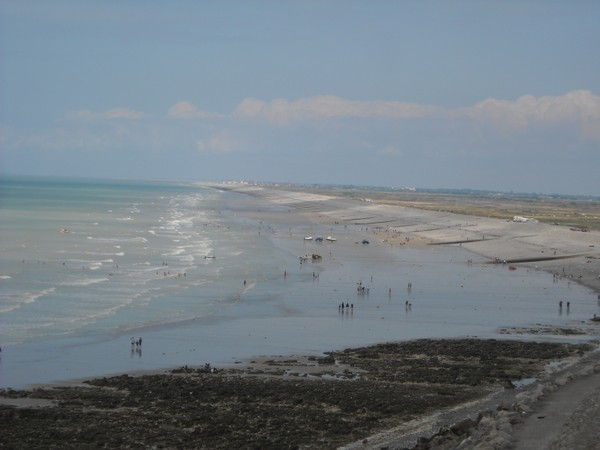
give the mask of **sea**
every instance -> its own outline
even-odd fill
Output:
[[[597,312],[596,296],[589,289],[540,271],[521,269],[511,272],[501,265],[492,265],[458,247],[412,249],[375,242],[362,227],[349,224],[326,225],[279,204],[231,190],[224,190],[183,182],[80,179],[4,176],[0,185],[0,388],[15,388],[122,373],[159,370],[186,365],[234,365],[257,356],[311,354],[381,342],[419,338],[469,336],[503,338],[519,336],[529,327],[559,328],[584,326],[587,319]],[[337,240],[318,242],[304,237],[334,234]],[[564,339],[549,331],[542,339]],[[313,263],[312,254],[322,256]]]

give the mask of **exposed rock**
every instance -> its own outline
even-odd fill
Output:
[[[463,339],[459,340],[423,340],[394,344],[386,344],[331,353],[326,359],[310,361],[314,365],[309,368],[295,360],[285,360],[285,365],[296,364],[293,370],[283,369],[274,361],[270,370],[217,370],[207,365],[199,368],[183,367],[167,374],[133,377],[125,375],[88,381],[85,385],[19,391],[7,390],[0,392],[1,397],[48,399],[53,406],[43,407],[0,405],[0,433],[4,448],[84,449],[89,448],[190,448],[331,449],[357,442],[362,448],[369,448],[374,434],[435,412],[480,399],[495,390],[503,391],[506,381],[536,376],[544,370],[544,362],[566,357],[591,347],[550,343],[544,344],[489,340]],[[414,448],[495,448],[511,439],[504,426],[515,421],[527,405],[519,405],[514,408],[481,414],[478,419],[464,419],[420,440]],[[303,374],[308,376],[290,376],[285,373]],[[387,445],[390,450],[400,448]]]

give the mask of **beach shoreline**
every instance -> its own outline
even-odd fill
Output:
[[[320,206],[308,213],[313,219],[333,225],[342,223],[365,224],[372,236],[391,246],[405,246],[419,249],[431,245],[461,246],[474,254],[482,256],[492,263],[545,271],[556,277],[586,286],[595,292],[600,306],[600,233],[596,230],[589,230],[539,223],[535,221],[515,222],[509,218],[501,219],[422,210],[400,206],[365,202],[358,207],[354,204],[351,211]],[[600,404],[600,365],[597,361],[597,352],[593,352],[587,361],[576,365],[560,377],[537,383],[537,392],[528,398],[523,416],[509,427],[504,420],[503,428],[511,433],[498,443],[496,448],[536,449],[541,441],[549,444],[555,441],[555,448],[572,448],[577,438],[581,449],[598,440],[593,430],[579,431],[579,437],[573,438],[575,430],[569,430],[578,419],[579,429],[594,422],[596,409],[588,408],[589,412],[581,411],[582,402]],[[303,195],[295,191],[289,192],[277,202],[293,208],[311,201],[325,203],[334,197],[318,192]],[[266,198],[276,196],[271,187],[234,186],[235,190]],[[552,392],[567,384],[572,395],[552,410]],[[385,438],[376,445],[398,443],[397,435],[392,438],[385,432]],[[546,407],[545,423],[536,418],[536,410]],[[233,189],[229,186],[210,184],[217,189]],[[567,414],[560,413],[565,410],[578,415],[576,420]],[[498,430],[501,426],[497,423],[486,427]],[[397,220],[400,215],[404,221]]]
[[[259,201],[277,208],[274,212],[259,206],[255,211],[245,211],[244,215],[257,221],[272,221],[282,226],[289,223],[289,234],[301,238],[298,231],[292,228],[299,214],[305,216],[305,223],[316,223],[333,227],[342,227],[346,224],[360,228],[361,233],[392,247],[425,248],[432,246],[459,246],[475,255],[480,255],[486,264],[500,264],[513,265],[519,270],[543,270],[569,282],[581,284],[600,294],[600,241],[598,231],[578,232],[562,227],[536,223],[516,223],[504,220],[454,214],[344,199],[331,195],[298,192],[266,187],[204,183],[203,185],[218,189],[231,190],[256,197]],[[520,404],[530,409],[518,412],[522,420],[513,425],[524,426],[532,415],[537,401],[548,394],[550,386],[557,386],[556,376]],[[589,380],[584,383],[579,373],[582,369],[588,374],[597,370],[597,364],[586,362],[569,368],[570,372],[557,382],[564,384],[574,378],[573,383],[580,383],[584,392],[589,389]],[[367,438],[367,443],[360,441],[364,448],[379,448],[383,442],[399,444],[398,430],[382,434],[377,438]],[[257,362],[255,357],[253,362],[248,360],[239,365],[240,370],[246,370]],[[505,445],[515,445],[516,439],[505,438]],[[261,365],[275,357],[266,355]],[[436,422],[430,426],[429,433],[440,423]],[[151,372],[165,376],[165,370]],[[141,377],[149,375],[146,370],[139,373]],[[504,422],[496,420],[494,426]],[[532,330],[523,330],[525,335]],[[480,433],[479,440],[485,439]],[[520,337],[516,331],[513,336]]]

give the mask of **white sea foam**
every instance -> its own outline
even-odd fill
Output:
[[[190,254],[188,254],[178,258],[179,261],[191,264],[194,262],[194,256]]]
[[[61,283],[61,286],[87,286],[99,283],[106,281],[110,281],[109,280],[108,278],[91,278],[87,279],[82,279],[71,281],[66,281]]]
[[[244,287],[243,292],[244,294],[251,290],[256,286],[256,282],[251,282],[253,283],[247,283]]]
[[[86,255],[101,256],[123,256],[125,252],[120,252],[108,251],[104,252],[98,251],[89,251],[85,252]]]
[[[186,252],[186,249],[183,247],[175,247],[171,252],[163,253],[162,256],[178,256]]]
[[[177,320],[178,315],[187,316],[183,305],[190,298],[194,298],[195,307],[199,308],[205,300],[187,291],[207,281],[197,273],[190,275],[195,269],[191,253],[196,248],[184,243],[196,241],[194,221],[199,212],[188,209],[193,205],[196,209],[203,207],[195,200],[187,201],[188,194],[163,197],[160,201],[155,192],[141,190],[141,196],[135,192],[136,202],[131,202],[127,189],[120,191],[115,204],[107,211],[93,201],[94,197],[104,201],[91,184],[92,195],[88,196],[83,190],[80,203],[71,200],[65,210],[48,212],[46,208],[34,208],[30,205],[37,195],[23,204],[25,224],[31,223],[31,211],[38,211],[35,223],[43,224],[44,220],[55,221],[55,215],[60,214],[66,227],[72,232],[57,239],[55,226],[49,226],[49,236],[34,234],[31,239],[17,238],[22,242],[28,242],[12,256],[5,252],[0,253],[0,262],[7,265],[31,259],[30,252],[36,251],[35,258],[42,264],[30,264],[23,270],[1,276],[2,288],[0,295],[0,322],[12,324],[0,330],[0,339],[5,343],[63,335],[79,329],[86,329],[93,334],[112,323],[160,323],[162,316],[167,320]],[[54,288],[34,290],[30,287],[49,279],[56,283]],[[36,305],[36,299],[51,294],[51,301],[25,309],[24,304]],[[71,199],[76,199],[81,191],[70,189],[64,194]]]
[[[3,300],[0,303],[0,313],[10,312],[18,309],[24,306],[24,305],[33,303],[37,300],[56,291],[55,286],[50,288],[37,291],[30,291],[19,294],[2,294],[0,297]]]
[[[97,260],[83,259],[75,258],[73,259],[69,259],[66,261],[70,264],[74,264],[79,265],[83,267],[96,266],[101,266],[104,264],[110,264],[115,261],[111,258],[106,258],[101,260]],[[108,256],[105,254],[101,253],[97,253],[98,256]]]

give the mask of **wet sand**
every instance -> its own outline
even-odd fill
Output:
[[[600,293],[600,231],[592,230],[585,232],[570,227],[534,222],[513,222],[513,216],[503,219],[473,216],[378,203],[374,201],[358,201],[327,195],[283,190],[270,187],[225,185],[211,185],[215,187],[243,192],[289,208],[293,212],[308,215],[322,223],[337,224],[349,224],[367,227],[375,237],[392,245],[423,246],[430,245],[461,246],[474,253],[486,257],[492,263],[497,257],[503,262],[537,268],[569,278]]]
[[[302,445],[312,448],[485,448],[537,448],[542,435],[549,448],[583,448],[597,437],[595,429],[589,425],[600,399],[597,352],[572,355],[561,364],[545,366],[540,355],[531,364],[531,370],[505,376],[479,379],[452,385],[451,378],[416,389],[415,381],[399,380],[408,397],[398,398],[373,394],[381,388],[384,394],[392,386],[373,384],[373,373],[398,374],[397,367],[387,372],[383,368],[391,358],[382,351],[370,349],[361,359],[374,362],[366,368],[351,360],[343,366],[306,369],[307,363],[274,361],[250,362],[238,372],[216,374],[210,381],[219,395],[213,399],[205,416],[198,418],[188,411],[174,419],[173,428],[190,430],[169,441],[169,430],[161,426],[147,438],[143,431],[149,426],[148,417],[140,413],[140,427],[133,429],[137,436],[132,448],[154,445],[182,448],[224,448],[240,430],[227,424],[240,419],[240,412],[254,402],[262,405],[260,412],[248,410],[249,416],[276,417],[277,411],[291,414],[289,421],[273,426],[274,417],[268,423],[243,423],[250,431],[254,425],[271,431],[255,443],[240,433],[241,448],[269,448],[291,448]],[[518,267],[535,267],[589,287],[600,293],[600,234],[596,231],[584,232],[538,223],[523,223],[350,200],[330,195],[296,192],[260,187],[227,185],[218,188],[237,190],[319,223],[365,227],[372,238],[393,246],[460,246],[487,259],[491,263],[514,264]],[[213,375],[191,367],[181,371],[200,376],[199,385],[189,380],[180,387],[181,374],[160,374],[150,380],[144,377],[123,377],[90,383],[96,386],[110,386],[118,390],[101,390],[92,395],[100,404],[88,403],[85,394],[89,388],[66,389],[67,394],[18,393],[10,397],[40,397],[53,400],[64,406],[65,425],[54,436],[56,448],[84,435],[85,427],[68,426],[79,413],[105,409],[105,413],[125,435],[130,434],[124,422],[150,406],[131,393],[158,390],[178,392],[176,400],[170,393],[162,403],[155,400],[147,414],[172,415],[169,402],[182,402],[181,391],[193,395],[202,392]],[[346,389],[334,404],[326,403],[336,385],[325,384],[313,397],[312,421],[296,428],[302,416],[294,416],[294,410],[306,413],[301,407],[307,395],[304,380],[313,378],[315,369],[321,379],[331,377],[344,382],[356,382],[340,379],[360,375],[366,383],[353,401]],[[44,423],[45,411],[55,408],[45,404],[43,408],[3,406],[4,425],[13,420],[30,428]],[[302,383],[290,391],[292,384],[283,385],[285,393],[269,402],[258,402],[266,393],[257,389],[255,398],[249,394],[256,386],[243,384],[250,375],[258,375],[260,387],[269,379],[299,379]],[[227,438],[221,446],[218,439],[213,445],[201,444],[208,438],[199,431],[198,422],[206,421],[214,404],[219,405],[211,434]],[[448,347],[427,359],[428,363],[457,365],[461,359],[445,361],[448,354],[460,354],[457,349]],[[506,389],[506,381],[535,376],[539,380],[528,387]],[[115,443],[95,429],[90,442]],[[506,367],[508,355],[500,355],[490,367]],[[487,346],[487,340],[475,340],[470,355]],[[395,407],[409,403],[414,406],[408,417]],[[297,392],[296,403],[284,399],[290,392]],[[303,444],[300,435],[313,434],[309,443]],[[319,428],[327,416],[331,422],[326,430]],[[265,209],[255,213],[258,220],[265,220]],[[411,392],[419,392],[418,398],[408,401]],[[421,356],[404,365],[414,367]],[[114,392],[123,392],[124,398],[114,399]],[[226,393],[235,390],[235,403]],[[364,410],[357,414],[356,400]],[[198,433],[199,441],[190,440],[194,433]],[[476,365],[487,367],[479,357]],[[381,416],[381,410],[390,411],[389,415]],[[61,400],[62,394],[70,397],[69,401]],[[129,411],[123,417],[116,411]],[[562,359],[553,354],[551,361]],[[15,443],[24,437],[17,434]],[[469,398],[457,396],[461,391]],[[433,403],[422,402],[429,397]]]
[[[344,223],[367,226],[375,237],[390,244],[417,247],[431,245],[458,245],[493,262],[543,270],[591,288],[598,294],[598,303],[600,308],[600,234],[599,230],[583,231],[577,228],[534,222],[513,222],[510,217],[503,219],[473,216],[383,204],[371,201],[353,202],[330,195],[274,190],[269,188],[236,186],[232,188],[274,201],[311,215],[320,221],[335,224]],[[600,402],[600,369],[594,357],[563,375],[560,379],[538,384],[538,390],[527,399],[527,406],[518,421],[505,428],[509,435],[495,444],[481,442],[482,448],[506,448],[525,449],[554,448],[558,449],[595,448],[600,442],[596,424]],[[478,448],[472,442],[460,448]],[[487,424],[490,429],[498,426]]]

